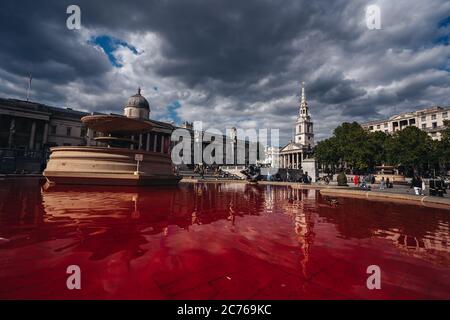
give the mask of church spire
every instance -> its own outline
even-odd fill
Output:
[[[301,104],[302,108],[304,106],[306,106],[305,90],[305,82],[302,82],[301,100]]]
[[[302,145],[306,147],[314,147],[314,142],[313,123],[309,114],[308,109],[308,104],[306,100],[305,91],[305,84],[303,81],[301,84],[301,94],[299,116],[296,122],[295,131],[296,132],[295,137],[295,142]]]
[[[300,107],[300,116],[303,117],[308,117],[308,108],[305,95],[305,82],[302,82],[301,96]]]

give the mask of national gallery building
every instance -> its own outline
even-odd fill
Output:
[[[102,137],[102,133],[87,129],[80,120],[82,117],[94,114],[75,110],[68,108],[59,108],[38,103],[14,99],[8,99],[0,98],[0,173],[41,172],[45,167],[50,148],[56,146],[102,146],[109,147],[112,142],[108,137]],[[171,134],[178,127],[173,124],[150,119],[150,105],[139,89],[137,93],[128,98],[124,106],[124,114],[119,116],[136,118],[150,123],[152,128],[150,132],[128,137],[133,149],[156,152],[169,153],[174,144],[171,140]],[[232,148],[224,148],[223,157],[223,163],[227,164],[227,151],[232,150],[233,154],[231,165],[245,165],[249,163],[249,149],[254,148],[259,149],[259,144],[246,141],[239,142],[234,136],[232,142]],[[189,167],[194,165],[194,145],[197,134],[190,123],[184,123],[181,127],[191,132],[192,157]],[[245,146],[245,157],[243,163],[238,163],[237,152],[237,146]],[[203,133],[202,149],[211,143]],[[260,160],[258,151],[256,160]]]

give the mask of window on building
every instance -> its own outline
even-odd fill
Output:
[[[421,121],[426,121],[426,116],[422,116],[421,119]]]
[[[426,124],[422,124],[422,129],[426,129]]]
[[[80,133],[80,137],[85,137],[86,135],[86,129],[85,128],[81,128]]]
[[[436,114],[433,114],[431,117],[432,120],[435,120],[436,118]]]
[[[433,122],[432,125],[433,130],[434,129],[437,128],[437,122]]]
[[[380,125],[377,125],[377,129],[380,129]]]
[[[370,131],[373,130],[373,126],[369,126],[369,129]]]
[[[50,128],[50,133],[54,135],[55,133],[56,135],[56,132],[57,126],[55,125],[51,125]]]
[[[431,135],[432,137],[436,137],[436,132],[432,132]]]
[[[66,134],[67,136],[71,136],[71,130],[72,128],[71,127],[67,127],[66,130]]]
[[[442,118],[448,118],[448,112],[444,112],[443,114],[442,112]]]
[[[388,123],[384,123],[384,128],[388,128]]]

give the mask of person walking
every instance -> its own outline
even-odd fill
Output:
[[[381,179],[380,184],[380,190],[386,189],[385,188],[385,180],[384,175]]]
[[[414,175],[414,176],[411,183],[411,187],[414,189],[415,195],[421,195],[422,187],[422,181],[418,175]]]
[[[354,180],[354,185],[357,186],[358,186],[359,182],[359,178],[358,175],[354,175],[353,182]]]

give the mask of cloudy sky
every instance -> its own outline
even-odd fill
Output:
[[[246,128],[280,128],[283,142],[288,142],[298,112],[300,83],[306,81],[306,93],[315,126],[317,140],[325,138],[343,121],[363,121],[386,117],[403,111],[434,105],[450,105],[450,0],[382,0],[378,1],[320,0],[198,0],[86,1],[22,1],[2,0],[0,4],[0,97],[25,99],[29,74],[33,74],[31,100],[56,106],[92,111],[121,113],[127,97],[135,93],[139,85],[151,106],[151,118],[175,122],[203,120],[206,125],[221,129],[227,126]],[[365,8],[373,3],[381,7],[381,30],[369,30],[366,25]],[[67,6],[77,4],[81,9],[81,30],[67,30]]]

